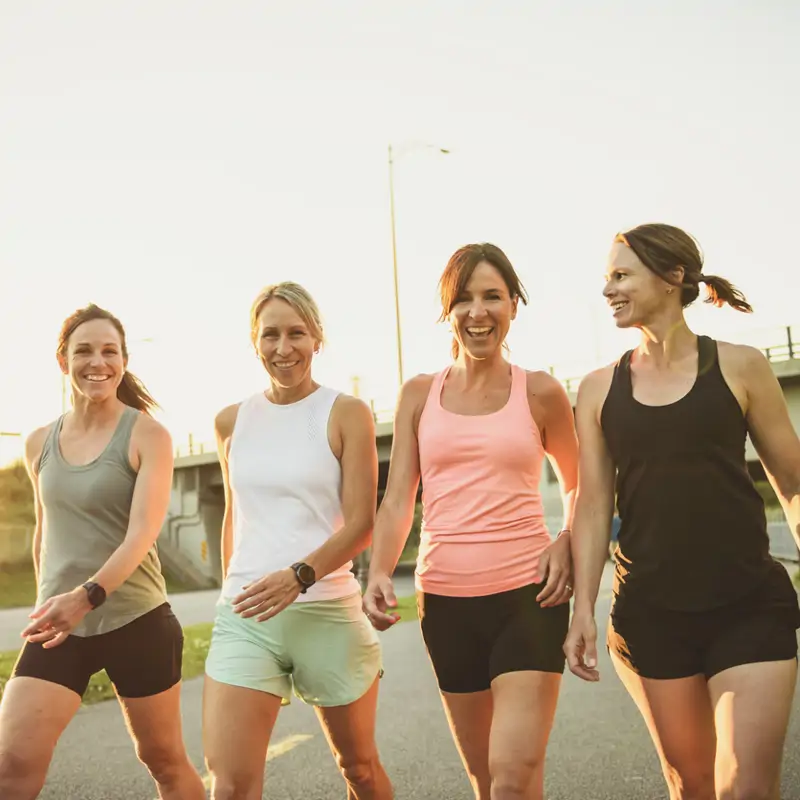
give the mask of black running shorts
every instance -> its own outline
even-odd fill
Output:
[[[183,631],[167,602],[116,630],[93,636],[83,637],[71,635],[60,645],[47,649],[39,643],[26,642],[18,658],[12,677],[33,677],[61,685],[83,696],[93,674],[105,669],[120,696],[126,698],[149,697],[169,689],[181,680]]]
[[[535,598],[545,584],[531,584],[509,591],[479,597],[454,597],[423,593],[417,596],[422,633],[441,691],[451,693],[471,693],[489,689],[492,681],[501,674],[520,671],[563,673],[565,660],[562,648],[568,630],[570,607],[568,602],[554,607],[542,608]]]
[[[796,631],[800,624],[800,611],[797,594],[786,569],[775,561],[767,577],[756,589],[734,603],[712,610],[691,612],[670,610],[651,605],[642,599],[626,594],[616,597],[611,613],[607,634],[607,648],[628,667],[643,678],[660,679],[674,679],[700,675],[709,678],[727,669],[744,664],[789,660],[797,657],[798,647]]]

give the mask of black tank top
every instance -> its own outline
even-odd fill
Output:
[[[747,425],[740,407],[719,369],[716,341],[701,335],[698,339],[698,373],[694,385],[684,397],[666,406],[646,406],[633,399],[630,366],[632,351],[625,353],[615,368],[612,382],[601,412],[601,426],[617,469],[617,505],[621,520],[615,564],[615,592],[620,600],[634,596],[661,607],[685,611],[700,611],[722,606],[742,597],[765,577],[771,563],[763,502],[747,470],[745,452]]]

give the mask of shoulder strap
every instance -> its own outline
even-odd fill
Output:
[[[63,423],[64,415],[61,415],[52,425],[44,441],[37,468],[37,472],[41,471],[47,461],[51,458],[53,453],[58,447],[58,437]]]
[[[130,448],[130,443],[132,431],[134,426],[138,420],[140,412],[132,407],[126,406],[113,435],[107,451],[108,455],[112,453],[122,457],[125,462],[127,462]]]
[[[629,350],[623,354],[615,365],[611,383],[609,390],[609,395],[613,391],[623,391],[628,395],[632,396],[632,388],[631,373],[630,369],[633,352],[633,350]]]
[[[718,361],[718,354],[716,341],[710,337],[702,335],[698,337],[698,379],[702,378],[707,375],[721,374]]]

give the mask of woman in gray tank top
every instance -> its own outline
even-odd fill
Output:
[[[69,316],[62,328],[57,355],[60,367],[72,382],[73,410],[32,434],[26,442],[26,463],[34,489],[37,513],[33,552],[38,592],[36,608],[23,635],[26,640],[0,705],[0,796],[5,800],[31,800],[40,794],[58,738],[77,711],[91,675],[105,669],[116,690],[141,761],[148,767],[163,800],[200,800],[206,796],[201,780],[186,755],[181,732],[180,690],[183,633],[168,604],[155,543],[167,511],[172,479],[172,446],[168,432],[148,414],[155,403],[142,384],[128,370],[124,328],[112,314],[91,304]]]

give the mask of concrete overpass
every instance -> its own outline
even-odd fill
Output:
[[[224,506],[222,479],[217,455],[213,445],[189,443],[189,452],[180,451],[176,458],[170,509],[159,539],[160,552],[165,565],[187,582],[199,585],[214,585],[220,578],[220,530]],[[800,432],[800,349],[795,347],[790,336],[784,345],[764,349],[782,386],[795,430]],[[376,423],[376,436],[379,461],[379,503],[386,485],[392,440],[392,420],[379,418]],[[556,477],[546,461],[541,486],[549,526],[557,531],[560,523],[561,505]],[[798,551],[781,514],[770,514],[770,531],[776,556],[795,559]],[[748,441],[746,453],[753,477],[759,481],[766,478],[752,444]],[[574,406],[579,379],[563,380]]]

